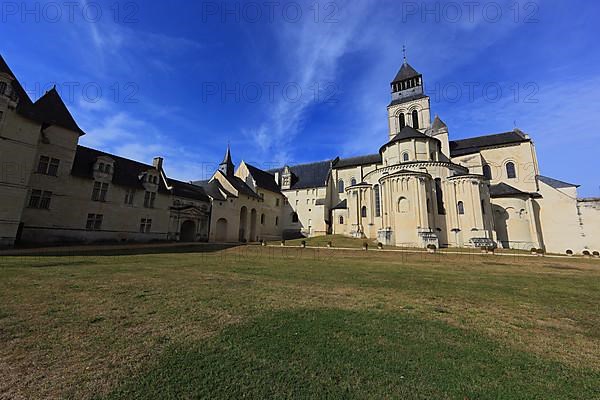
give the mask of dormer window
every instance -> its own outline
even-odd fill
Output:
[[[114,160],[106,156],[102,156],[97,159],[94,168],[94,176],[96,180],[111,180],[111,175],[113,172]]]

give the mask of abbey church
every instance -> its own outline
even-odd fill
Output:
[[[387,109],[389,130],[381,136],[381,146],[377,153],[350,158],[333,157],[324,161],[264,170],[243,162],[236,169],[229,148],[211,180],[183,182],[169,178],[164,171],[162,158],[158,157],[146,164],[78,145],[79,138],[85,134],[73,118],[57,91],[53,89],[35,101],[31,100],[5,61],[0,57],[0,224],[0,245],[64,243],[176,241],[246,242],[271,241],[291,237],[340,234],[393,246],[412,247],[491,247],[526,249],[534,248],[561,254],[597,254],[600,249],[600,199],[582,199],[577,196],[577,185],[545,176],[539,170],[534,142],[530,136],[519,130],[451,141],[450,130],[439,116],[432,115],[422,75],[405,61],[391,83],[391,101]]]

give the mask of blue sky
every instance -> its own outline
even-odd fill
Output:
[[[0,19],[3,55],[34,100],[55,83],[86,135],[80,143],[149,163],[156,154],[164,156],[168,175],[185,180],[207,178],[221,159],[229,141],[236,164],[243,159],[264,168],[285,163],[299,163],[375,152],[387,139],[386,107],[390,100],[389,83],[402,63],[402,45],[406,45],[409,62],[424,75],[427,90],[432,97],[432,111],[448,124],[452,139],[511,130],[516,126],[534,137],[542,174],[582,185],[581,196],[600,196],[598,144],[596,130],[600,123],[600,52],[597,48],[599,3],[588,1],[411,2],[389,1],[194,1],[88,1],[77,2],[3,2]]]

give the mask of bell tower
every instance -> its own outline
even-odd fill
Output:
[[[430,108],[430,98],[425,95],[422,75],[418,72],[407,62],[406,55],[406,50],[404,47],[404,58],[402,66],[391,83],[391,90],[392,100],[388,107],[389,129],[389,140],[398,134],[403,127],[410,126],[424,133],[431,125]]]

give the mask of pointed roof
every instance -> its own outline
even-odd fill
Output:
[[[229,164],[229,163],[233,164],[232,161],[230,147],[229,143],[223,160],[221,163],[222,164]]]
[[[435,131],[439,130],[446,129],[448,128],[446,124],[440,119],[438,115],[436,115],[432,125],[432,130]]]
[[[405,60],[397,74],[392,82],[393,83],[394,83],[416,77],[420,76],[422,75],[418,72]]]
[[[438,139],[427,135],[409,126],[405,126],[402,130],[387,143],[380,148],[380,154],[384,148],[394,143],[401,141],[413,139],[425,139],[439,141]]]
[[[53,125],[57,125],[75,132],[79,133],[80,136],[85,134],[77,124],[55,88],[55,86],[33,104],[33,110],[36,120],[41,123],[45,123]]]

